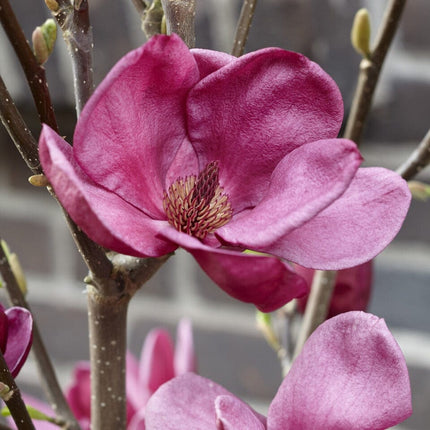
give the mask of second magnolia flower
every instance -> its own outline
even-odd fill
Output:
[[[75,130],[73,148],[48,127],[44,126],[40,139],[40,157],[45,172],[60,200],[73,219],[93,240],[114,251],[140,257],[159,257],[182,247],[190,252],[210,277],[230,295],[240,300],[253,303],[262,311],[269,312],[308,291],[306,284],[285,261],[292,261],[306,267],[335,270],[360,264],[373,258],[391,241],[400,228],[409,207],[410,194],[406,183],[396,173],[380,168],[359,169],[361,157],[354,143],[337,137],[343,117],[343,105],[337,85],[320,67],[302,55],[275,48],[264,49],[236,58],[223,53],[206,50],[189,50],[177,36],[154,36],[147,44],[122,58],[100,85],[84,109]],[[244,249],[259,251],[273,256],[243,254]]]

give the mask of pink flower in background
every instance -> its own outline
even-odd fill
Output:
[[[40,138],[40,157],[45,173],[63,205],[73,219],[93,240],[114,251],[140,257],[159,257],[182,247],[191,253],[206,272],[225,292],[242,301],[253,303],[262,311],[268,312],[307,292],[306,284],[285,261],[292,261],[307,267],[336,270],[357,265],[373,258],[391,241],[400,228],[409,207],[410,193],[405,182],[393,172],[380,168],[359,169],[361,157],[354,143],[337,137],[343,117],[342,99],[336,84],[320,67],[302,55],[275,48],[267,48],[236,58],[223,53],[199,49],[190,51],[177,36],[155,36],[143,46],[122,58],[99,86],[83,111],[76,127],[73,147],[45,125]],[[246,248],[274,256],[243,254]]]
[[[0,303],[0,348],[9,369],[13,377],[16,377],[26,360],[32,344],[32,337],[33,321],[31,313],[27,309],[20,307],[12,307],[6,310]]]
[[[139,363],[131,353],[127,353],[126,393],[127,397],[127,430],[145,430],[145,407],[150,396],[164,383],[178,375],[196,371],[196,362],[191,324],[189,320],[183,319],[178,323],[176,348],[174,348],[172,340],[168,332],[163,329],[154,329],[149,332],[143,345]],[[66,393],[66,398],[82,429],[82,430],[90,430],[90,409],[91,403],[90,380],[90,362],[79,362],[74,370],[72,383]],[[45,404],[29,396],[25,396],[26,402],[48,415],[53,415],[52,410]],[[43,421],[33,421],[37,430],[50,430],[59,429],[56,425]]]
[[[372,283],[373,262],[369,262],[348,269],[340,270],[337,274],[335,286],[328,313],[328,319],[341,313],[356,310],[366,310],[370,299]],[[298,265],[294,265],[296,272],[305,279],[309,287],[311,286],[315,270],[302,267]],[[307,296],[298,300],[298,306],[300,311],[304,312],[307,301]]]
[[[409,377],[402,352],[383,321],[375,316],[361,312],[348,312],[326,321],[310,337],[280,387],[269,408],[267,419],[222,387],[207,379],[191,373],[180,376],[164,384],[150,399],[146,408],[146,430],[187,430],[192,429],[223,430],[381,430],[396,425],[412,414]]]

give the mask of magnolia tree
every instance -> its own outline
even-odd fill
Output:
[[[380,71],[402,13],[406,0],[390,0],[373,47],[369,45],[370,31],[367,10],[358,11],[352,30],[352,44],[363,57],[357,89],[343,135],[338,136],[345,112],[338,85],[322,68],[301,54],[271,47],[243,54],[256,2],[244,0],[231,53],[194,48],[195,0],[133,0],[148,42],[123,57],[93,91],[92,39],[87,0],[45,0],[53,18],[33,32],[33,46],[29,47],[8,0],[0,0],[0,19],[25,72],[43,128],[38,138],[33,137],[13,102],[13,97],[0,79],[0,110],[2,122],[32,173],[31,184],[45,187],[62,207],[74,239],[90,272],[85,280],[88,296],[90,363],[77,363],[71,388],[62,392],[21,287],[22,273],[3,241],[0,253],[1,274],[13,307],[0,312],[0,393],[12,418],[0,428],[37,429],[53,428],[106,430],[251,429],[385,429],[406,419],[412,413],[409,378],[402,352],[381,318],[365,313],[372,278],[371,260],[387,246],[397,234],[408,212],[411,196],[407,181],[429,163],[429,135],[396,173],[383,168],[361,168],[360,140]],[[215,382],[196,374],[191,323],[185,319],[179,323],[176,349],[165,330],[154,330],[146,339],[139,362],[126,349],[126,313],[131,298],[180,246],[191,254],[211,279],[231,297],[257,307],[260,329],[279,356],[284,376],[265,416]],[[58,128],[43,68],[53,48],[58,25],[67,44],[73,68],[78,121],[72,141],[65,141]],[[14,379],[26,358],[32,343],[50,405],[20,393]],[[275,316],[288,333],[281,336],[274,328],[270,314],[279,309]],[[286,322],[302,312],[301,324],[297,332]]]

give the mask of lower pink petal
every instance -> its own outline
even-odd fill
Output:
[[[146,407],[145,416],[146,428],[149,430],[189,430],[193,429],[216,430],[216,420],[215,401],[218,396],[223,395],[233,396],[226,389],[210,380],[192,373],[187,373],[173,379],[160,387],[157,391],[150,399]]]
[[[243,402],[234,396],[223,395],[216,398],[215,402],[217,418],[217,430],[236,430],[240,429],[253,430],[265,430],[266,426],[257,417],[255,412]]]
[[[268,430],[302,429],[325,430],[381,430],[396,425],[412,414],[410,385],[405,360],[398,345],[387,328],[384,321],[373,315],[360,312],[348,312],[326,321],[311,335],[278,391],[270,407],[268,417]]]
[[[27,309],[19,307],[12,307],[5,311],[8,321],[8,337],[4,357],[7,364],[12,375],[16,377],[24,363],[30,350],[32,342],[33,319],[31,314]]]
[[[45,124],[41,135],[39,150],[44,170],[60,201],[77,225],[92,239],[101,245],[117,252],[140,257],[158,257],[173,251],[177,247],[167,241],[155,237],[157,230],[167,225],[167,221],[153,220],[144,213],[115,194],[95,184],[79,167],[73,157],[73,150],[66,142]]]
[[[340,198],[316,216],[275,243],[262,250],[277,255],[306,267],[328,270],[337,270],[355,266],[370,260],[383,250],[393,239],[400,229],[408,211],[411,197],[407,184],[400,176],[393,172],[382,168],[365,168],[359,169],[350,186]]]
[[[247,303],[252,303],[260,310],[264,312],[270,312],[277,309],[293,299],[304,295],[308,290],[306,283],[302,278],[295,273],[291,267],[275,257],[245,254],[238,251],[208,247],[193,237],[170,228],[163,230],[160,234],[181,246],[192,254],[201,267],[217,285],[234,298]]]
[[[74,366],[72,383],[66,393],[66,399],[72,410],[78,420],[90,420],[91,396],[90,364],[91,363],[83,361]]]

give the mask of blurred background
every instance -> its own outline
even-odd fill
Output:
[[[132,301],[129,316],[129,348],[138,356],[144,337],[150,328],[163,325],[173,332],[180,316],[190,316],[194,325],[195,341],[200,373],[219,383],[264,411],[279,386],[281,374],[276,357],[256,330],[254,307],[234,301],[213,284],[186,253],[179,251]],[[19,256],[29,281],[29,299],[63,384],[67,386],[71,376],[71,369],[76,361],[88,358],[87,320],[83,279],[86,269],[71,239],[59,209],[44,189],[33,188],[27,181],[29,173],[5,131],[0,129],[0,234]],[[401,346],[408,362],[413,393],[414,416],[396,428],[412,430],[430,429],[430,409],[427,404],[430,397],[430,231],[428,225],[430,202],[414,201],[403,228],[396,239],[375,261],[375,275],[369,311],[384,318]],[[407,5],[401,25],[385,65],[361,148],[366,165],[379,165],[395,170],[421,140],[429,128],[430,94],[430,3],[426,0],[412,0]],[[387,2],[383,0],[259,0],[247,46],[247,52],[272,45],[301,52],[320,64],[337,82],[342,92],[347,112],[354,91],[360,59],[350,45],[349,33],[355,12],[363,6],[369,9],[375,34]],[[139,18],[130,1],[90,0],[95,47],[95,82],[99,82],[120,57],[145,41]],[[240,5],[240,0],[197,0],[196,46],[230,52]],[[60,34],[55,50],[47,65],[48,82],[62,134],[71,140],[75,121],[71,65]],[[19,108],[36,137],[41,130],[23,74],[5,35],[0,28],[0,72]],[[36,26],[50,16],[43,1],[15,0],[12,5],[29,40]],[[31,358],[18,379],[24,392],[39,393],[39,381]],[[430,182],[429,172],[423,171],[419,179]]]

